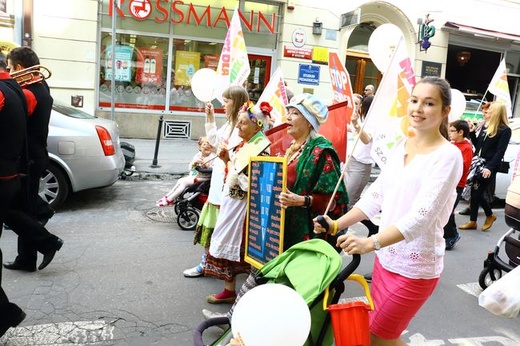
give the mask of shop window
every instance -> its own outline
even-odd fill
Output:
[[[205,105],[193,95],[190,84],[192,76],[201,68],[217,68],[220,52],[222,48],[222,44],[183,39],[174,39],[171,58],[168,53],[169,39],[144,35],[126,34],[117,34],[117,44],[115,48],[115,107],[131,109],[162,110],[200,111]],[[112,50],[110,33],[103,33],[101,50],[99,100],[99,107],[111,107]],[[215,108],[221,108],[220,102],[214,100]]]
[[[164,110],[167,90],[166,86],[168,38],[128,34],[117,34],[115,49],[112,49],[112,39],[110,33],[102,33],[100,62],[99,95],[99,107],[111,107],[111,87],[112,73],[114,73],[115,87],[115,107],[122,108],[134,108],[160,110]],[[112,67],[112,56],[115,52],[115,68]]]
[[[114,99],[115,107],[119,109],[137,109],[169,112],[173,111],[202,112],[204,105],[193,95],[190,84],[192,75],[201,68],[217,69],[218,62],[228,28],[225,19],[231,19],[233,12],[233,2],[224,1],[198,0],[192,2],[170,1],[124,1],[115,12],[115,21],[112,20],[112,0],[101,0],[100,12],[101,42],[100,44],[98,101],[101,109],[111,107],[111,92],[112,70],[115,82]],[[247,47],[275,51],[280,24],[281,4],[270,1],[245,1],[241,10],[241,21]],[[252,99],[256,101],[270,78],[271,56],[260,56],[250,55],[251,72],[247,86]],[[219,101],[213,100],[217,113],[224,113]],[[112,47],[112,31],[117,31],[116,37],[117,45]],[[115,56],[114,68],[112,68],[112,52]]]
[[[169,110],[195,110],[200,111],[205,105],[195,97],[191,90],[191,79],[196,71],[202,68],[210,68],[216,70],[223,44],[211,42],[206,42],[184,39],[173,39],[173,52],[171,62],[170,75],[169,104]],[[215,109],[222,108],[218,100],[213,100]]]

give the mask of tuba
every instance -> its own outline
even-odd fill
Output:
[[[28,68],[16,71],[10,73],[11,77],[15,79],[21,88],[22,87],[35,83],[42,81],[51,77],[51,71],[46,67],[42,65],[35,65]]]

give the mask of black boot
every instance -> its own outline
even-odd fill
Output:
[[[9,328],[15,327],[21,323],[25,319],[26,315],[16,304],[12,303],[7,303],[0,306],[0,338],[4,335]]]

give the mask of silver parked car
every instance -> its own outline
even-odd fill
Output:
[[[50,159],[50,163],[48,168],[41,178],[39,194],[45,200],[55,209],[62,205],[70,193],[88,189],[110,186],[116,182],[123,171],[125,164],[124,156],[120,146],[119,131],[116,123],[110,120],[98,118],[80,110],[59,102],[55,99],[49,125],[49,134],[47,142]]]

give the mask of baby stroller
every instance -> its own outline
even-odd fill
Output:
[[[180,228],[184,230],[194,230],[199,220],[200,212],[208,196],[210,185],[210,180],[205,180],[187,187],[179,196],[175,201],[174,206],[174,210],[177,215],[177,222]]]
[[[345,289],[344,280],[350,276],[358,266],[360,262],[360,255],[353,255],[350,263],[342,270],[342,259],[335,249],[325,241],[320,239],[313,239],[296,244],[279,256],[267,263],[258,273],[256,277],[257,284],[281,283],[293,288],[300,293],[307,303],[311,314],[311,329],[305,345],[310,346],[332,345],[334,337],[332,327],[330,313],[323,308],[324,299],[328,305],[337,303]],[[209,345],[213,346],[222,345],[227,345],[232,337],[231,328],[227,329],[217,340],[209,344],[205,344],[203,340],[203,332],[213,326],[230,324],[228,317],[216,317],[203,322],[194,330],[194,346],[200,346]]]
[[[501,278],[503,272],[509,272],[520,264],[520,207],[520,179],[515,177],[515,180],[508,189],[504,211],[506,224],[511,227],[499,240],[493,251],[490,251],[484,263],[484,267],[479,276],[479,284],[484,290],[495,281]],[[501,249],[507,254],[507,259],[503,260],[500,255]]]

